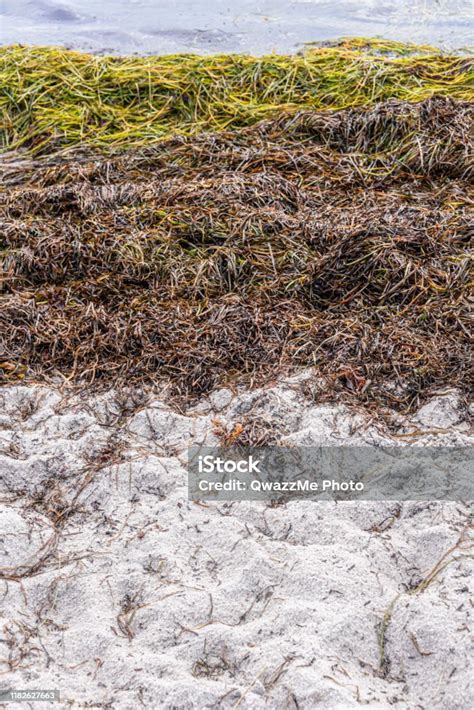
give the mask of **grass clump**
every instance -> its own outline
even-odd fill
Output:
[[[435,49],[379,40],[351,39],[333,45],[309,48],[301,55],[255,57],[243,55],[200,56],[190,55],[127,57],[93,56],[63,49],[14,46],[0,48],[0,110],[3,118],[0,139],[3,150],[26,148],[38,154],[86,144],[105,150],[122,145],[142,145],[177,134],[191,135],[203,131],[217,131],[248,126],[282,111],[336,109],[368,105],[394,98],[406,101],[421,101],[436,94],[466,100],[471,96],[474,76],[472,57],[444,54]]]
[[[0,194],[4,283],[0,314],[0,369],[6,382],[21,378],[46,380],[60,376],[78,382],[104,383],[172,381],[177,394],[197,396],[230,379],[257,380],[299,367],[315,366],[334,388],[370,405],[383,403],[406,410],[419,404],[432,388],[448,385],[466,390],[472,380],[468,298],[472,260],[472,215],[468,190],[472,176],[473,104],[438,96],[415,105],[393,100],[368,109],[352,108],[337,112],[291,112],[248,128],[174,139],[117,155],[84,154],[5,161],[1,169],[5,188]]]

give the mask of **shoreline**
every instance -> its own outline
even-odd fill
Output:
[[[182,0],[177,4],[171,0],[130,0],[104,0],[99,5],[92,0],[68,0],[62,3],[51,0],[3,0],[1,10],[4,43],[19,40],[25,43],[49,45],[62,44],[84,51],[105,51],[129,54],[168,54],[191,49],[202,54],[230,53],[249,49],[254,54],[267,54],[274,50],[284,54],[315,38],[329,40],[343,36],[385,36],[389,39],[402,39],[420,44],[435,44],[447,47],[472,41],[469,31],[472,20],[472,11],[468,0],[427,0],[411,2],[407,0],[387,0],[383,3],[366,0],[355,4],[347,0],[335,0],[330,4],[321,0],[264,0],[257,5],[240,0],[231,4],[218,1],[211,8],[205,0]]]
[[[474,445],[469,321],[473,97],[474,57],[375,40],[354,39],[291,56],[221,56],[100,57],[50,48],[0,47],[0,108],[5,118],[0,159],[0,670],[0,709],[7,690],[58,690],[60,707],[113,709],[332,710],[461,710],[474,705],[470,666],[474,532],[469,470],[463,461]],[[316,473],[324,483],[300,488],[306,497],[284,498],[302,470],[302,483]],[[283,467],[276,470],[251,448],[272,450]],[[219,475],[259,476],[225,489]],[[325,468],[298,456],[330,451]],[[411,467],[413,449],[424,463]],[[387,448],[389,464],[379,464]]]

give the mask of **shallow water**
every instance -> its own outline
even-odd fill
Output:
[[[87,51],[128,54],[170,53],[187,51],[201,53],[228,52],[250,52],[255,54],[296,51],[306,41],[327,40],[343,36],[374,36],[458,48],[471,44],[474,36],[473,3],[469,0],[234,0],[101,0],[0,0],[0,43],[56,44]]]

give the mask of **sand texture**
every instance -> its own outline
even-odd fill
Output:
[[[133,389],[125,393],[76,394],[42,386],[10,386],[0,390],[0,688],[58,688],[62,707],[135,708],[271,708],[345,710],[357,707],[460,710],[474,705],[469,683],[470,591],[473,549],[469,540],[469,507],[466,502],[350,503],[295,501],[277,507],[260,503],[197,504],[186,499],[186,448],[192,443],[217,443],[240,422],[245,422],[252,442],[271,432],[277,441],[295,444],[407,442],[449,445],[471,443],[466,406],[456,392],[442,392],[408,420],[394,414],[389,427],[341,405],[318,404],[302,394],[306,374],[264,389],[237,393],[220,389],[186,412],[177,413],[162,394]]]

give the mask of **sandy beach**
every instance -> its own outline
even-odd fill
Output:
[[[10,710],[10,691],[56,691],[56,704],[28,699],[20,707],[191,710],[465,710],[473,705],[472,662],[473,473],[471,296],[472,292],[472,56],[460,46],[469,33],[465,2],[390,3],[306,2],[219,3],[199,16],[201,4],[161,2],[91,3],[3,0],[0,9],[4,47],[0,47],[0,309],[0,709]],[[336,450],[434,452],[433,467],[407,470],[397,459],[387,470],[362,466],[369,492],[336,500],[324,493],[317,498],[218,499],[194,493],[189,447],[274,447],[276,452]],[[326,42],[343,33],[358,34],[363,26],[374,35],[383,27],[386,39],[357,38]],[[436,43],[449,51],[390,40],[398,36]],[[371,498],[370,484],[389,480],[382,499]],[[322,40],[301,51],[303,41]]]
[[[0,458],[2,510],[0,518],[2,654],[0,687],[14,680],[15,687],[60,688],[62,707],[272,708],[431,708],[453,710],[469,707],[473,698],[469,680],[470,574],[473,568],[469,505],[461,502],[331,502],[295,501],[276,506],[260,503],[195,504],[186,497],[186,450],[190,443],[217,443],[222,432],[250,413],[285,429],[281,444],[366,444],[399,443],[410,434],[418,445],[472,445],[466,414],[455,392],[445,393],[387,431],[386,427],[342,406],[310,405],[301,394],[305,374],[254,392],[218,390],[186,412],[178,413],[162,398],[136,390],[87,396],[44,387],[9,387],[0,392]]]

